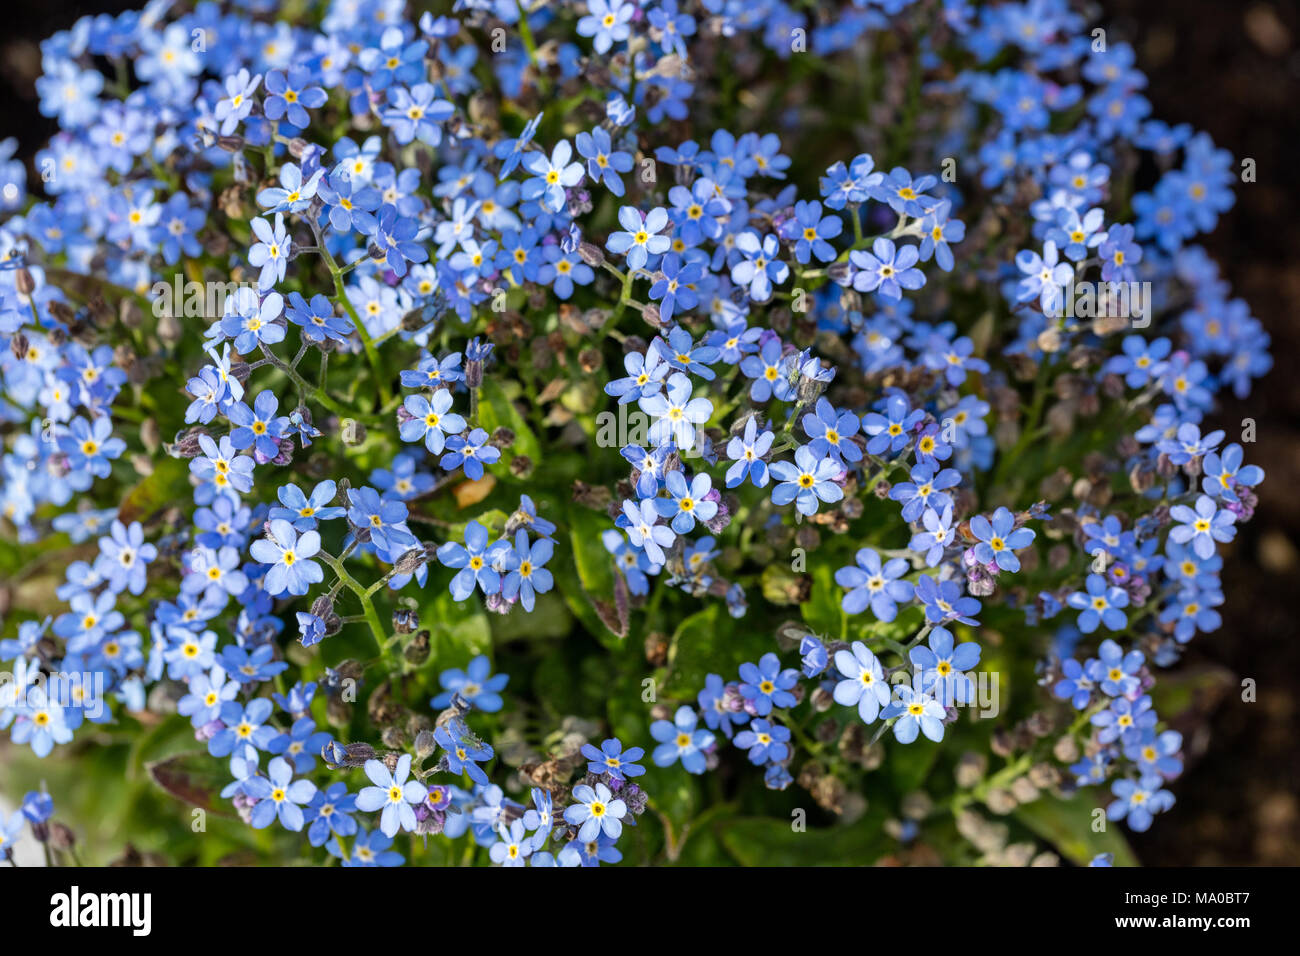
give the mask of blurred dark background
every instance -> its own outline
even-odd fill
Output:
[[[1217,421],[1231,434],[1243,418],[1254,418],[1259,432],[1246,457],[1268,472],[1256,518],[1237,537],[1224,565],[1224,629],[1193,641],[1182,669],[1193,678],[1193,708],[1206,718],[1187,738],[1189,769],[1174,788],[1179,802],[1171,816],[1132,842],[1146,865],[1300,864],[1300,612],[1300,432],[1300,325],[1288,311],[1300,298],[1300,220],[1293,151],[1300,140],[1300,3],[1218,0],[1102,0],[1109,39],[1133,42],[1150,83],[1147,93],[1157,118],[1202,129],[1237,157],[1257,160],[1257,182],[1239,186],[1236,204],[1205,243],[1240,297],[1245,298],[1273,337],[1274,370],[1245,402],[1229,400]],[[141,3],[8,0],[0,45],[0,139],[15,135],[27,161],[55,129],[37,110],[33,82],[40,69],[39,41],[86,13],[118,12]],[[1243,678],[1256,680],[1257,700],[1243,703],[1238,689]]]

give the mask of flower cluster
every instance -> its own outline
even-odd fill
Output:
[[[1187,640],[1219,627],[1221,546],[1252,516],[1263,472],[1206,420],[1224,388],[1243,398],[1271,365],[1268,336],[1194,241],[1233,203],[1234,159],[1203,134],[1153,121],[1130,46],[1097,37],[1066,1],[744,5],[736,0],[480,0],[411,21],[401,0],[337,0],[288,23],[257,3],[87,18],[43,44],[40,108],[60,129],[37,157],[39,193],[1,146],[0,285],[0,504],[16,581],[52,552],[58,579],[6,609],[0,727],[42,758],[90,724],[120,729],[148,713],[187,718],[201,758],[229,767],[223,797],[253,829],[278,825],[350,866],[404,863],[399,834],[462,836],[498,865],[594,865],[621,860],[623,826],[653,820],[670,855],[675,809],[651,796],[722,764],[725,737],[775,790],[804,786],[830,821],[855,822],[880,762],[951,740],[1007,758],[999,771],[960,757],[953,796],[867,826],[911,844],[941,812],[993,862],[979,813],[1108,783],[1108,816],[1141,831],[1172,804],[1183,739],[1158,716],[1155,670],[1175,665]],[[800,117],[739,108],[711,87],[799,61],[837,86],[841,68],[881,71],[882,113],[851,133],[801,98]],[[989,677],[1036,683],[1036,708],[995,733],[961,711],[997,716]],[[772,649],[756,621],[797,606]],[[1134,193],[1135,155],[1152,155],[1162,173]],[[852,51],[885,39],[894,45],[879,66]],[[501,654],[525,667],[509,699]],[[23,821],[0,823],[0,855]]]

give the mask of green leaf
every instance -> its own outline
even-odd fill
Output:
[[[682,621],[671,638],[667,659],[668,673],[664,681],[664,693],[671,697],[695,699],[709,673],[730,674],[746,661],[757,661],[764,653],[775,649],[771,634],[755,629],[752,625],[742,626],[720,611],[720,605],[712,604]]]
[[[1106,831],[1097,833],[1093,829],[1094,812],[1098,807],[1098,798],[1091,791],[1085,790],[1068,799],[1045,798],[1018,806],[1013,812],[1014,817],[1041,838],[1050,843],[1066,858],[1077,865],[1085,865],[1099,853],[1112,853],[1115,866],[1138,866],[1137,861],[1123,834],[1120,823],[1105,821]]]
[[[566,520],[569,530],[569,555],[559,555],[549,566],[569,608],[591,634],[611,649],[623,647],[623,636],[616,627],[614,604],[615,571],[612,558],[601,542],[601,534],[611,523],[601,514],[576,505],[567,509]]]
[[[812,632],[833,639],[838,639],[842,630],[844,613],[841,608],[840,600],[844,590],[833,582],[833,570],[828,562],[818,561],[811,573],[813,584],[809,599],[801,605],[801,611],[804,622]]]
[[[431,605],[421,609],[420,619],[430,631],[431,651],[427,666],[442,669],[455,666],[463,666],[477,654],[489,654],[492,646],[492,631],[487,614],[476,601],[457,603],[448,592],[442,591]]]
[[[153,460],[153,472],[134,486],[126,495],[119,510],[118,518],[128,524],[133,521],[143,521],[181,499],[188,499],[190,495],[188,481],[189,470],[186,462],[169,456],[156,456]]]
[[[480,390],[479,423],[490,434],[497,427],[507,427],[515,433],[515,441],[509,450],[512,455],[524,455],[530,458],[535,466],[541,465],[543,448],[525,419],[512,400],[521,389],[517,382],[508,383],[515,395],[509,395],[501,383],[495,378],[485,378]],[[493,472],[501,478],[510,475],[506,468]]]
[[[873,864],[888,851],[892,841],[881,829],[881,818],[870,812],[851,825],[842,827],[809,828],[802,832],[793,829],[794,819],[786,820],[767,818],[739,818],[718,825],[722,844],[744,866],[865,866]]]

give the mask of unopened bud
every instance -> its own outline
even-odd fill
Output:
[[[603,251],[597,246],[586,241],[579,243],[578,250],[580,258],[588,265],[596,269],[605,263],[605,257]]]
[[[415,632],[419,625],[419,613],[413,609],[404,607],[393,610],[392,623],[394,630],[397,634],[410,634]]]
[[[406,660],[414,666],[420,666],[427,660],[430,652],[430,631],[421,629],[406,646],[403,653]]]
[[[400,556],[394,566],[395,573],[405,575],[414,574],[428,559],[426,549],[422,547],[416,547],[408,550]]]

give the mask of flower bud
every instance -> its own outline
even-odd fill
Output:
[[[409,549],[400,556],[394,566],[395,573],[403,575],[414,574],[429,559],[426,549],[422,546]]]
[[[414,633],[420,624],[418,612],[411,608],[402,607],[394,610],[392,616],[392,625],[395,633],[404,635]]]
[[[593,268],[597,268],[603,265],[605,261],[605,257],[603,251],[597,246],[591,243],[583,241],[579,243],[578,250],[580,258],[589,266]]]
[[[411,641],[404,647],[403,655],[406,661],[417,667],[423,664],[428,658],[430,651],[430,633],[427,629],[419,631]]]
[[[414,743],[415,754],[418,759],[423,760],[434,754],[437,748],[437,743],[432,732],[428,730],[422,730],[416,736]]]

